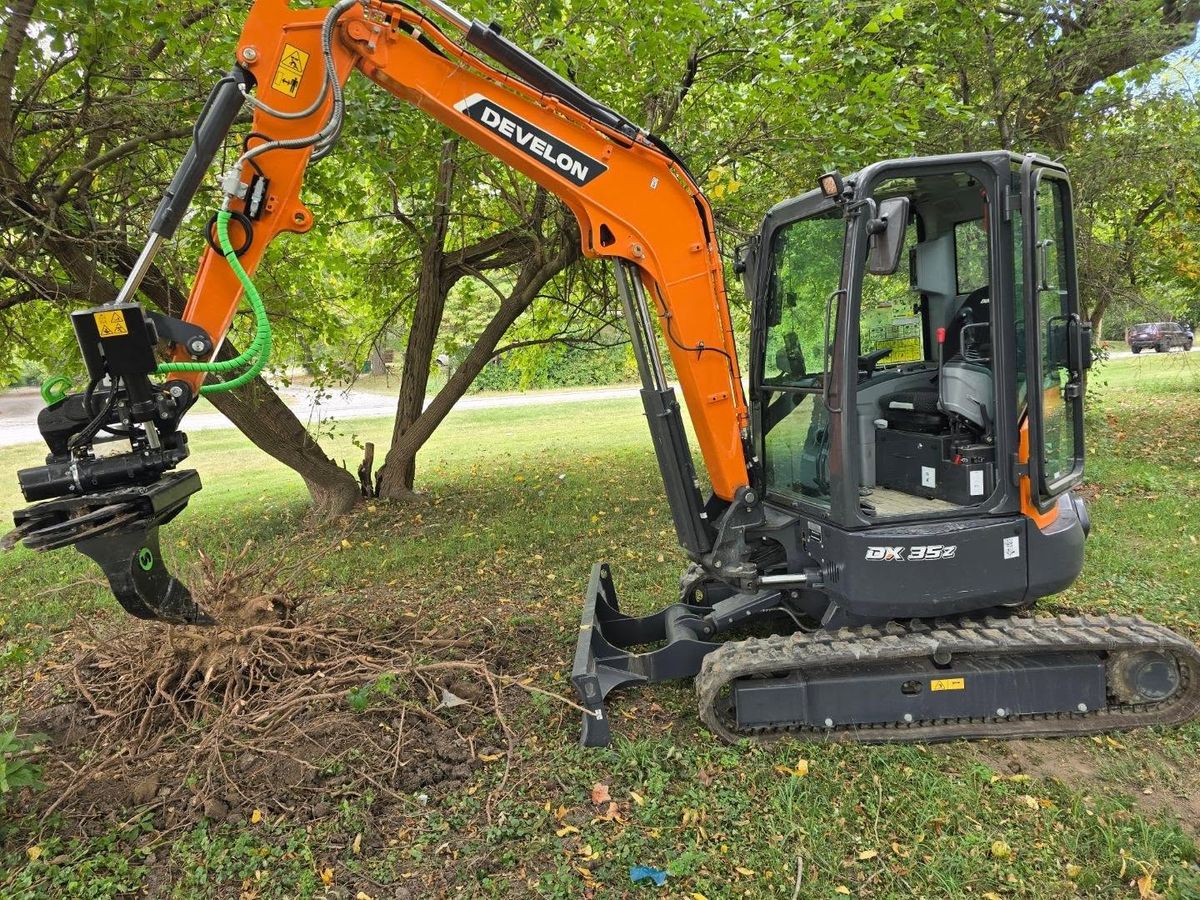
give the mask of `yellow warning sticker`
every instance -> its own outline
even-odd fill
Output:
[[[272,80],[272,88],[291,97],[296,96],[305,70],[309,60],[309,53],[299,49],[290,44],[285,44],[282,57],[278,65]]]
[[[944,691],[961,690],[965,689],[965,678],[961,678],[938,679],[932,680],[930,686],[930,691]]]
[[[129,331],[122,311],[118,310],[104,312],[97,312],[93,314],[100,337],[105,338],[127,335]]]

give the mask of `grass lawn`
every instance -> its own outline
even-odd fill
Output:
[[[766,748],[720,745],[698,724],[689,683],[616,694],[611,707],[617,739],[606,751],[577,749],[577,713],[551,700],[510,691],[509,719],[518,737],[511,773],[488,822],[482,799],[499,783],[502,763],[480,765],[467,786],[399,806],[358,783],[331,792],[329,815],[306,823],[275,808],[253,823],[247,810],[225,823],[164,830],[149,811],[119,810],[108,825],[79,832],[59,819],[38,822],[15,807],[0,814],[0,896],[424,897],[428,896],[897,897],[1200,897],[1196,833],[1200,785],[1195,766],[1200,724],[1093,739],[867,748],[785,742]],[[234,431],[198,432],[192,457],[207,487],[163,534],[163,550],[181,570],[198,547],[222,555],[252,538],[262,553],[304,560],[315,544],[340,548],[308,563],[304,578],[336,602],[379,616],[413,615],[430,628],[454,628],[498,649],[506,671],[566,693],[584,583],[593,560],[611,561],[625,607],[644,612],[672,601],[682,563],[637,400],[458,412],[440,429],[419,460],[420,498],[406,505],[373,503],[342,523],[311,531],[304,522],[306,493],[298,477],[255,450]],[[1076,585],[1044,605],[1049,610],[1134,611],[1200,639],[1200,529],[1193,501],[1200,488],[1200,358],[1175,354],[1112,361],[1092,378],[1087,492],[1094,525],[1084,574]],[[0,676],[11,711],[30,682],[52,675],[56,642],[77,616],[118,627],[125,621],[89,562],[70,552],[39,556],[20,550],[0,556]],[[0,448],[0,473],[40,462],[41,449]],[[628,867],[645,864],[668,872],[664,888],[631,884]],[[361,439],[386,441],[387,420],[346,424]],[[589,797],[595,783],[607,785],[617,815],[601,815]],[[0,480],[0,508],[19,505],[14,478]],[[332,449],[353,468],[359,456],[348,433]]]

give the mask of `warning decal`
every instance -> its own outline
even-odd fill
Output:
[[[930,691],[944,691],[961,690],[965,689],[965,678],[949,678],[947,679],[936,679],[931,681],[930,686]]]
[[[105,312],[97,312],[93,314],[100,338],[106,338],[127,335],[129,331],[122,311],[116,310]]]
[[[272,88],[291,97],[295,97],[309,60],[309,53],[299,49],[290,44],[285,44],[282,57],[276,69],[272,82]]]

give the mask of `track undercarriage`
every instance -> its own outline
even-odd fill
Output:
[[[592,570],[572,677],[585,706],[582,741],[585,746],[603,746],[610,738],[604,700],[618,686],[694,676],[702,721],[723,740],[768,740],[790,735],[804,739],[878,743],[1075,735],[1180,722],[1200,714],[1200,652],[1191,642],[1161,626],[1130,616],[987,616],[885,623],[832,630],[798,628],[790,634],[718,642],[714,637],[763,616],[789,614],[780,592],[732,595],[709,606],[679,603],[646,617],[621,614],[608,565],[601,563]],[[657,649],[633,650],[665,640]]]

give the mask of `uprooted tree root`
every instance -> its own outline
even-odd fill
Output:
[[[519,682],[494,673],[469,634],[446,637],[422,632],[419,618],[372,625],[306,597],[296,587],[299,570],[268,562],[248,546],[222,567],[203,557],[192,587],[198,600],[222,624],[208,629],[122,621],[114,634],[87,629],[46,695],[67,693],[70,726],[48,772],[56,783],[44,803],[43,816],[58,811],[82,818],[144,804],[154,804],[168,826],[204,816],[219,820],[256,809],[320,818],[341,796],[365,792],[411,804],[415,795],[453,789],[474,777],[474,768],[488,763],[503,767],[487,803],[487,815],[507,780],[513,738],[504,716],[502,690]]]

